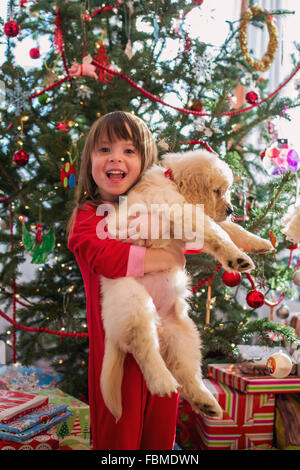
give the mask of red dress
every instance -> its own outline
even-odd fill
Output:
[[[104,403],[100,388],[100,378],[104,349],[104,331],[101,316],[100,275],[109,278],[115,278],[127,276],[143,276],[144,257],[146,249],[126,243],[122,243],[112,239],[99,239],[96,232],[98,223],[105,217],[96,215],[96,207],[90,204],[85,204],[84,208],[79,210],[74,225],[69,237],[68,246],[75,256],[83,278],[86,295],[87,320],[89,336],[89,403],[90,409],[93,450],[171,450],[174,446],[176,430],[176,422],[179,394],[173,393],[171,397],[160,397],[149,392],[139,367],[131,354],[127,354],[124,365],[124,375],[122,385],[122,399],[123,412],[118,424]]]

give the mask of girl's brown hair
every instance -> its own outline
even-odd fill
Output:
[[[115,111],[102,116],[93,123],[87,136],[81,158],[80,171],[75,196],[75,209],[69,221],[67,233],[69,233],[73,225],[78,209],[86,202],[97,205],[101,202],[99,199],[98,188],[92,177],[91,159],[91,155],[99,143],[102,138],[106,138],[110,142],[120,139],[125,140],[132,140],[135,147],[141,156],[142,163],[141,168],[141,174],[154,163],[158,163],[158,153],[156,144],[152,134],[143,120],[131,113],[123,111]]]

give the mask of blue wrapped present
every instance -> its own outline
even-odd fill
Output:
[[[68,419],[72,415],[72,411],[66,410],[59,414],[54,416],[49,417],[47,421],[37,424],[21,432],[16,433],[12,432],[4,431],[0,431],[0,440],[10,441],[17,442],[22,442],[26,441],[30,439],[38,434],[42,433],[59,423]]]
[[[13,364],[9,365],[0,365],[0,379],[9,387],[26,391],[34,391],[35,388],[44,387],[56,387],[62,379],[63,374],[59,373],[48,373],[37,367],[26,367],[19,364]]]

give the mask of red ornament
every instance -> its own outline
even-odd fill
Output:
[[[40,55],[40,50],[37,48],[32,48],[29,53],[31,58],[33,59],[37,59],[39,58],[41,54]]]
[[[255,289],[250,291],[249,291],[246,297],[246,300],[248,304],[250,307],[255,309],[260,307],[264,304],[265,298],[264,294],[261,292]]]
[[[266,149],[264,149],[261,153],[260,151],[260,156],[262,160],[265,156],[266,154]]]
[[[27,152],[23,150],[19,150],[15,152],[13,156],[13,162],[17,165],[21,167],[25,166],[28,162],[29,158],[29,156]]]
[[[223,283],[227,286],[232,287],[237,286],[241,281],[241,274],[238,272],[232,272],[224,271],[223,275],[222,276]]]
[[[191,110],[196,111],[202,112],[204,108],[201,100],[200,99],[196,99],[192,102],[191,109]]]
[[[9,21],[5,23],[4,28],[4,34],[8,37],[16,37],[18,34],[20,29],[18,23],[15,21]]]
[[[192,42],[190,38],[187,33],[186,33],[184,37],[185,41],[185,52],[186,54],[190,51],[192,46]]]
[[[259,96],[255,91],[251,91],[247,93],[245,97],[247,102],[250,104],[252,104],[256,103],[259,98]]]
[[[89,22],[93,19],[92,18],[88,12],[87,12],[83,14],[82,15],[82,19],[83,19]]]

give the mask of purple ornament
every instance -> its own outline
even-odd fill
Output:
[[[285,167],[276,166],[273,172],[272,171],[272,175],[281,175],[285,174],[287,170],[286,169]]]
[[[288,170],[295,172],[297,172],[299,163],[299,156],[297,152],[293,149],[292,149],[288,152],[287,156],[288,168]]]

